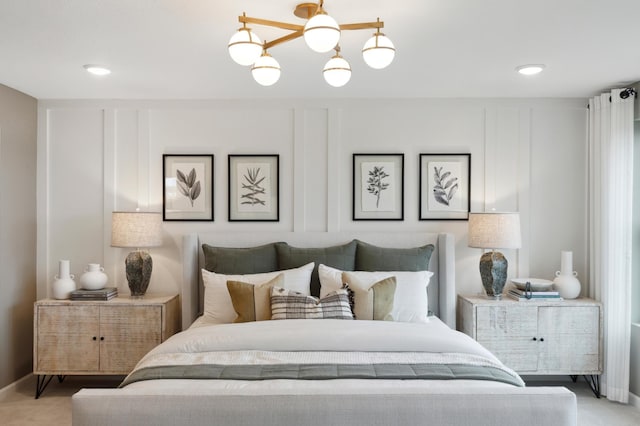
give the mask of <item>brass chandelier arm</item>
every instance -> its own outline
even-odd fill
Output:
[[[303,36],[303,32],[301,29],[300,31],[296,31],[287,35],[271,41],[267,42],[264,43],[263,47],[265,50],[288,41],[293,40],[302,36]]]
[[[255,18],[246,16],[238,16],[238,21],[242,23],[249,23],[278,28],[287,30],[298,31],[303,31],[304,27],[303,25],[292,24],[278,21],[267,20],[259,18]]]
[[[267,20],[259,18],[255,18],[246,16],[238,16],[238,21],[241,23],[254,24],[273,27],[283,29],[294,31],[303,31],[305,26],[277,21]],[[374,22],[355,23],[347,24],[339,24],[341,30],[351,30],[374,29],[379,29],[384,28],[384,21],[378,21]]]
[[[380,21],[375,22],[356,23],[350,24],[340,24],[339,26],[341,30],[351,30],[374,29],[379,29],[384,28],[384,22]]]
[[[274,21],[244,16],[238,16],[239,22],[246,24],[248,23],[278,28],[293,31],[292,33],[269,42],[264,43],[264,49],[268,49],[275,46],[298,38],[303,36],[304,26],[277,21]],[[340,25],[341,30],[379,29],[384,27],[384,22],[379,21],[375,22],[371,22],[347,24]]]

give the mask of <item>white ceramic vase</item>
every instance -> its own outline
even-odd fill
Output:
[[[104,272],[104,268],[97,264],[92,263],[89,264],[80,278],[80,285],[82,289],[89,290],[97,290],[102,289],[106,286],[108,279],[107,275]]]
[[[577,277],[577,272],[572,270],[573,269],[572,262],[572,251],[561,251],[561,270],[556,272],[556,276],[554,280],[554,286],[562,298],[567,299],[575,299],[580,295],[581,285]]]
[[[53,298],[62,300],[70,298],[70,295],[72,291],[76,290],[76,284],[74,280],[74,275],[69,273],[69,260],[59,260],[59,273],[55,276],[55,280],[52,285],[52,294]]]

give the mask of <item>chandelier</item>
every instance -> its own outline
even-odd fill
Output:
[[[340,87],[346,84],[351,78],[351,66],[340,54],[340,41],[341,31],[369,29],[376,29],[375,33],[364,45],[362,49],[363,60],[372,68],[381,69],[386,67],[394,60],[395,48],[390,39],[379,31],[385,26],[381,21],[349,24],[338,24],[323,8],[323,0],[316,3],[302,3],[297,5],[294,11],[295,16],[307,20],[306,24],[302,25],[249,17],[245,13],[237,19],[243,25],[231,38],[228,45],[228,50],[231,57],[238,64],[251,67],[251,73],[256,82],[264,86],[274,85],[279,79],[281,71],[279,63],[267,52],[271,47],[302,37],[309,48],[316,52],[325,53],[334,50],[335,54],[324,66],[323,75],[326,82],[331,86]],[[274,40],[263,42],[246,24],[254,24],[292,31],[288,34]]]

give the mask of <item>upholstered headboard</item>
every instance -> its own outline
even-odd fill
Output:
[[[201,270],[206,265],[201,245],[205,244],[216,247],[243,248],[276,242],[285,242],[294,247],[319,248],[346,244],[355,239],[381,247],[394,248],[407,248],[422,247],[429,244],[434,246],[428,269],[434,273],[428,288],[429,309],[450,327],[455,328],[455,262],[454,241],[453,234],[380,232],[337,233],[321,232],[223,232],[213,233],[188,234],[183,237],[183,287],[181,292],[183,328],[187,328],[202,311],[204,291],[202,285]]]

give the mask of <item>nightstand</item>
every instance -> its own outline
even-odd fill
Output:
[[[66,375],[127,375],[142,357],[153,348],[181,329],[180,308],[178,295],[158,296],[150,294],[140,299],[125,297],[118,297],[108,301],[78,301],[45,299],[34,303],[34,373],[37,377],[36,398],[40,396],[55,374],[61,382]]]
[[[482,296],[458,295],[457,318],[458,329],[478,341],[506,365],[520,374],[527,375],[570,375],[575,382],[577,375],[584,375],[595,394],[599,397],[599,376],[602,372],[603,357],[602,328],[602,305],[594,300],[585,298],[559,301],[515,301],[507,297],[498,301],[488,299]]]

